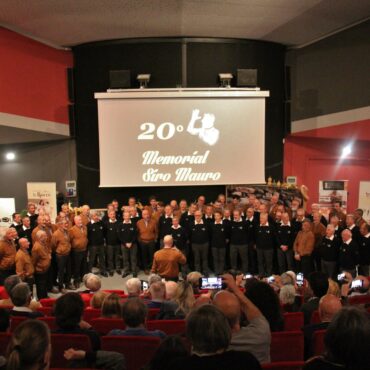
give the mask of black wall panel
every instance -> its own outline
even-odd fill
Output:
[[[126,188],[99,188],[99,159],[97,106],[93,93],[105,91],[109,86],[109,70],[126,69],[131,70],[132,87],[139,87],[135,77],[139,73],[151,73],[150,88],[183,86],[182,75],[182,54],[183,44],[186,44],[186,71],[188,87],[214,87],[219,85],[217,73],[224,72],[236,73],[237,68],[258,68],[258,85],[263,89],[270,90],[271,97],[267,99],[266,110],[266,177],[281,178],[282,172],[282,140],[284,136],[284,47],[279,44],[247,40],[211,39],[144,39],[111,41],[87,44],[78,46],[73,49],[75,61],[75,106],[78,183],[80,203],[88,203],[94,207],[103,206],[114,197],[125,202],[130,195],[135,195],[145,203],[150,195],[157,195],[161,200],[168,201],[173,198],[182,197],[190,201],[200,194],[205,194],[209,201],[214,200],[218,193],[224,192],[224,186],[174,187]],[[237,165],[239,170],[248,170],[248,162],[254,158],[246,158]]]

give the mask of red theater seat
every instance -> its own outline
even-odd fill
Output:
[[[7,347],[10,341],[12,334],[10,333],[0,333],[0,355],[5,355],[6,353]]]
[[[43,307],[53,307],[54,304],[56,300],[55,298],[42,298],[44,299],[40,299],[40,302]]]
[[[125,356],[127,366],[127,370],[139,370],[148,363],[149,363],[160,344],[160,339],[155,337],[126,336],[107,336],[101,338],[102,346],[102,350],[119,352]]]
[[[299,331],[304,325],[304,316],[302,312],[294,312],[290,313],[284,313],[284,330],[287,331]]]
[[[314,356],[323,354],[325,351],[324,337],[325,337],[326,330],[317,330],[319,331],[315,331],[313,335],[313,354],[316,355]]]
[[[45,316],[53,316],[53,307],[38,307],[37,310],[38,312],[42,312]]]
[[[148,310],[147,320],[155,320],[160,310],[158,307],[158,309],[156,308],[152,308]]]
[[[120,329],[124,330],[125,329],[125,325],[122,319],[99,318],[98,318],[96,318],[91,320],[91,324],[94,329],[100,334],[103,335],[107,335],[111,330],[116,329]]]
[[[99,318],[101,315],[101,310],[99,309],[90,308],[86,308],[84,311],[83,316],[83,320],[84,320],[91,324],[91,320],[96,319],[94,318]]]
[[[317,310],[313,312],[311,318],[310,323],[313,324],[317,324],[321,322],[320,319],[318,310]]]
[[[185,320],[151,320],[147,321],[147,329],[150,330],[160,330],[167,334],[168,335],[173,335],[185,333]]]
[[[87,351],[91,351],[91,345],[89,337],[85,335],[56,334],[51,334],[52,354],[51,363],[51,367],[58,367],[65,368],[69,367],[68,361],[64,357],[64,351],[70,348]]]
[[[352,305],[366,304],[370,304],[370,295],[355,295],[357,296],[349,297],[348,300],[349,304]]]
[[[278,362],[266,364],[263,364],[261,365],[262,369],[266,369],[285,370],[300,370],[303,368],[304,362],[302,361],[285,361],[281,362]]]
[[[304,361],[304,339],[302,331],[288,331],[286,332],[273,332],[272,334],[270,351],[271,357],[271,362],[286,361]]]
[[[0,300],[6,299],[10,298],[9,297],[4,287],[5,286],[0,286]]]
[[[45,316],[47,317],[39,317],[38,320],[45,322],[47,324],[51,331],[53,331],[57,329],[56,320],[55,322],[55,317],[49,316]]]
[[[29,319],[28,317],[18,316],[11,316],[10,328],[10,332],[14,332],[18,325],[24,321]]]

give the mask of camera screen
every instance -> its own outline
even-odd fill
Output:
[[[201,278],[201,289],[211,289],[209,290],[216,289],[221,289],[222,287],[222,278],[218,277],[212,277],[208,278]]]

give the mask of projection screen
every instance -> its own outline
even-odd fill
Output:
[[[239,89],[225,89],[211,90],[207,89],[189,90],[164,89],[160,90],[147,89],[95,94],[98,101],[100,171],[100,187],[120,187],[200,185],[255,184],[265,182],[264,167],[265,137],[265,98],[270,94],[266,91],[254,91]]]

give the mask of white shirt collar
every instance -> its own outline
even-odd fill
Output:
[[[165,215],[166,220],[168,218],[173,218],[173,217],[172,213],[171,215],[167,216],[169,215]]]
[[[290,228],[291,224],[289,220],[285,225],[282,221],[281,224],[281,226],[289,226]]]
[[[227,220],[231,221],[231,217],[227,218],[224,217],[223,220]]]
[[[344,243],[348,245],[352,242],[352,238],[351,237],[348,241],[344,242]]]
[[[114,220],[109,219],[109,223],[115,223],[118,221],[116,219]]]
[[[197,225],[198,224],[204,224],[203,220],[200,220],[199,222],[195,220],[195,224]]]
[[[171,224],[171,228],[173,228],[175,230],[180,229],[178,228],[182,228],[181,227],[180,223],[176,229],[173,224],[172,226]]]
[[[127,221],[123,220],[123,224],[132,224],[131,220]]]
[[[250,217],[252,218],[248,218],[248,221],[252,222],[254,220],[254,216]]]
[[[265,227],[269,226],[269,223],[267,221],[266,224],[262,225],[262,224],[259,225],[263,227],[264,225]]]
[[[223,224],[223,220],[218,221],[220,222],[215,221],[214,224]]]
[[[369,238],[370,236],[370,232],[366,234],[365,237],[365,238]]]
[[[22,224],[22,228],[25,232],[25,230],[29,230],[31,228],[28,228],[23,225]]]
[[[357,225],[354,224],[350,226],[349,225],[348,229],[351,230]]]
[[[32,310],[28,307],[16,307],[14,306],[12,310],[14,311],[21,312],[32,312]]]
[[[326,235],[326,238],[331,240],[332,241],[333,240],[335,236],[333,234],[331,237],[327,237]]]
[[[234,222],[242,222],[243,221],[241,217],[239,220],[233,219]]]

